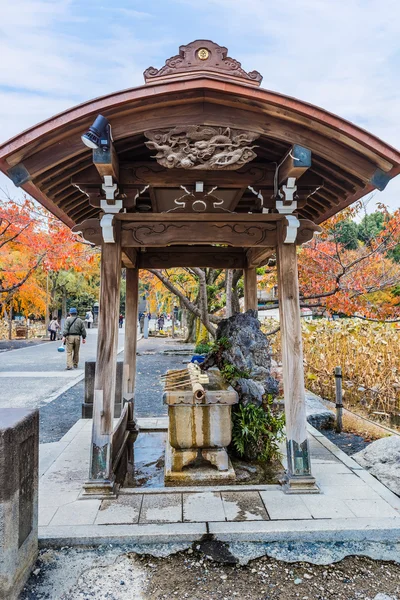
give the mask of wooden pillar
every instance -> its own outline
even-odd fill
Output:
[[[114,475],[112,469],[112,440],[116,378],[116,365],[119,325],[118,327],[120,294],[121,260],[121,247],[118,226],[115,226],[116,243],[103,243],[101,253],[101,273],[97,352],[94,392],[92,439],[89,473],[89,481],[84,485],[85,494],[112,494],[114,490]]]
[[[286,425],[288,470],[285,491],[289,493],[318,493],[319,490],[311,473],[310,453],[307,432],[302,341],[301,332],[298,277],[296,245],[292,243],[283,243],[280,235],[277,250],[278,286],[282,355],[283,379]]]
[[[251,309],[256,311],[258,310],[257,287],[257,277],[256,268],[252,267],[243,269],[244,275],[244,305],[245,311]]]
[[[136,370],[137,334],[138,308],[138,294],[139,272],[138,268],[126,268],[126,301],[125,324],[124,359],[123,374],[123,399],[134,402],[134,394]]]

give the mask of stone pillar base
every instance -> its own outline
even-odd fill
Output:
[[[281,482],[283,487],[283,491],[287,494],[320,494],[320,489],[316,483],[315,479],[312,475],[294,476],[287,475]]]
[[[110,499],[117,498],[117,487],[115,481],[109,480],[90,480],[84,483],[82,491],[79,497],[81,499],[91,498],[94,499]]]

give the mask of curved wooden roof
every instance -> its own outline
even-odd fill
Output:
[[[201,171],[201,178],[224,189],[237,186],[236,212],[262,211],[256,195],[247,189],[248,177],[243,175],[243,186],[239,177],[253,169],[252,180],[257,182],[256,169],[272,170],[295,143],[312,151],[312,164],[304,180],[300,179],[299,184],[302,200],[299,204],[299,215],[319,223],[374,189],[383,189],[389,180],[400,172],[400,153],[376,137],[349,122],[322,109],[296,99],[257,87],[261,77],[255,72],[246,75],[238,62],[234,67],[235,72],[225,72],[218,62],[207,69],[199,63],[196,68],[182,66],[182,60],[179,68],[148,69],[146,85],[104,96],[70,109],[19,134],[0,147],[0,168],[4,173],[69,226],[98,215],[101,210],[90,202],[90,190],[100,195],[101,181],[93,171],[92,151],[83,145],[80,137],[101,112],[111,123],[114,143],[123,176],[119,189],[127,196],[143,192],[143,200],[148,199],[150,209],[157,213],[156,193],[151,188],[157,188],[163,201],[183,184],[197,180],[194,173],[181,169],[161,169],[153,157],[154,153],[145,146],[144,132],[177,126],[202,125],[236,128],[259,134],[255,151],[258,156],[243,169],[236,171]],[[265,199],[274,192],[261,176],[260,190]],[[207,44],[213,43],[201,39],[196,47]],[[233,65],[224,53],[222,57],[226,64]],[[150,180],[150,190],[142,191]]]

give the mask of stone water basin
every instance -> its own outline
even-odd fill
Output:
[[[231,441],[231,414],[232,406],[238,402],[238,395],[233,388],[225,383],[218,369],[210,369],[207,373],[209,378],[209,382],[203,383],[200,390],[196,389],[197,384],[189,381],[185,384],[175,389],[171,388],[164,392],[163,399],[168,406],[169,427],[168,432],[168,443],[166,448],[165,481],[180,480],[184,479],[188,481],[225,478],[234,479],[235,475],[226,450]],[[207,468],[203,467],[184,472],[184,468],[199,461],[199,459],[208,464]]]
[[[192,387],[189,382],[185,387],[176,390],[164,392],[163,399],[164,403],[168,405],[169,429],[169,442],[173,448],[180,449],[225,447],[229,445],[231,440],[231,415],[232,405],[238,403],[238,395],[231,386],[224,381],[218,369],[208,370],[209,382],[204,384],[205,398],[198,400],[193,393]]]

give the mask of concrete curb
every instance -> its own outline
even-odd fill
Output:
[[[139,544],[152,544],[190,542],[200,541],[207,533],[206,523],[166,523],[168,524],[117,525],[52,526],[39,529],[39,547],[60,547],[68,545],[75,546],[83,545],[126,544],[132,543]]]
[[[228,543],[243,542],[247,543],[286,542],[297,544],[323,542],[321,543],[363,542],[398,543],[400,539],[400,520],[396,517],[391,519],[346,519],[267,521],[180,523],[131,525],[127,524],[115,525],[51,526],[39,529],[39,547],[52,547],[113,544],[152,544],[190,542],[200,541],[205,536]]]

